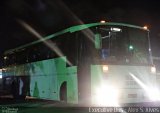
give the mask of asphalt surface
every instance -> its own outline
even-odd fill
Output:
[[[124,109],[127,111],[124,111],[118,108],[118,111],[113,111],[113,108],[111,107],[101,107],[99,110],[99,107],[95,106],[85,106],[78,104],[68,104],[64,102],[55,101],[49,100],[45,100],[28,97],[24,100],[15,100],[9,95],[5,96],[0,96],[0,113],[88,113],[92,112],[96,113],[99,112],[116,113],[134,113],[138,112],[148,113],[153,112],[151,113],[156,113],[160,112],[160,102],[140,103],[124,104],[122,106],[128,107]],[[149,108],[154,108],[154,110],[153,110]],[[127,110],[129,109],[130,111]],[[131,111],[130,109],[131,107]],[[101,109],[102,108],[104,109]]]

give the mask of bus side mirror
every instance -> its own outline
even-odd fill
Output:
[[[102,43],[101,35],[97,33],[96,35],[95,33],[95,48],[97,49],[101,49]]]

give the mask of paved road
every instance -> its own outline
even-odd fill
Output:
[[[81,106],[83,105],[79,105],[67,104],[63,102],[54,101],[48,100],[43,100],[27,97],[26,100],[22,101],[23,100],[16,101],[10,96],[4,96],[6,97],[1,96],[0,99],[0,113],[83,113],[98,112],[90,106],[82,107]],[[127,104],[123,104],[123,106],[128,106],[133,107],[131,108],[137,107],[140,113],[140,107],[144,107],[144,106],[148,108],[153,107],[157,107],[160,111],[160,102],[153,102],[151,103],[145,103]],[[134,113],[134,111],[130,111],[130,113]],[[155,111],[153,111],[153,113],[158,113]],[[108,108],[107,108],[107,110],[112,110]],[[117,113],[112,111],[111,113]],[[109,113],[110,113],[110,111],[106,112]],[[124,113],[126,113],[125,111]]]
[[[0,113],[85,113],[83,112],[81,107],[78,107],[78,105],[68,104],[64,102],[53,101],[49,100],[45,100],[33,98],[27,97],[26,100],[19,100],[15,101],[12,97],[13,96],[1,96],[0,99]],[[88,108],[86,106],[86,112],[88,112]]]

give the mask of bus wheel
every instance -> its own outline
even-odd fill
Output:
[[[18,97],[18,90],[17,86],[18,86],[16,81],[14,81],[16,80],[12,81],[11,86],[11,92],[14,100],[15,98],[15,101]]]
[[[63,82],[60,88],[60,101],[68,102],[67,101],[67,82],[65,82],[67,81]]]
[[[18,81],[20,80],[18,78],[17,80],[13,80],[11,86],[11,90],[13,97],[13,99],[18,100],[25,100],[26,96],[26,94],[25,87],[21,85],[20,85]],[[20,86],[21,86],[21,87],[20,88]]]

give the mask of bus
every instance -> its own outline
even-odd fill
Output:
[[[17,99],[23,99],[27,96],[36,97],[34,98],[62,101],[69,103],[90,103],[94,105],[118,105],[118,103],[130,103],[149,102],[158,99],[155,83],[156,79],[156,69],[153,63],[152,58],[151,43],[150,45],[149,31],[146,27],[142,27],[123,23],[107,22],[101,23],[95,23],[85,24],[73,26],[40,39],[10,50],[4,52],[3,69],[3,89],[8,91]],[[154,98],[156,93],[156,98]]]

